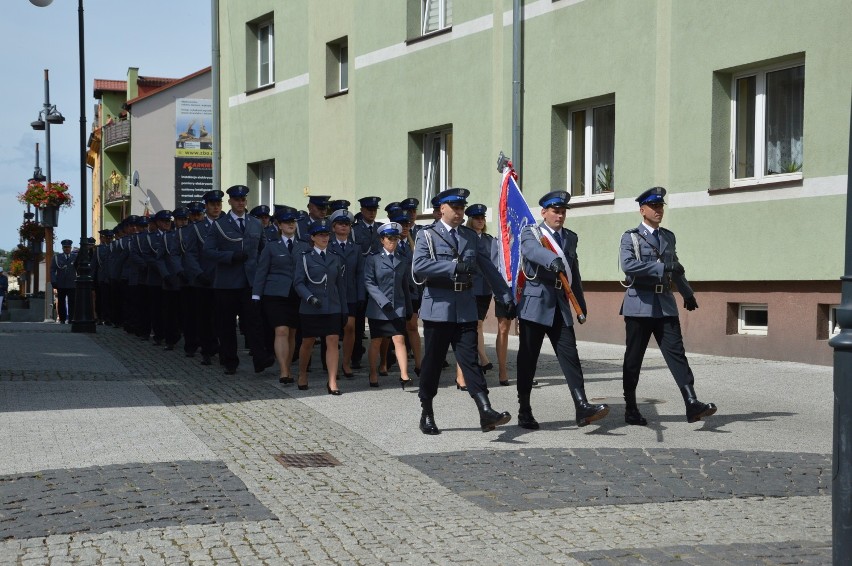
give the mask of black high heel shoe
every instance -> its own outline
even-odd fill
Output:
[[[380,387],[378,380],[375,382],[369,381],[369,386],[372,388],[376,388]]]
[[[506,381],[499,381],[499,385],[502,386],[508,386],[510,385],[510,381],[508,380],[504,380]]]
[[[329,383],[327,383],[327,388],[328,394],[338,396],[342,394],[340,390],[336,389],[332,390]]]
[[[413,381],[409,378],[410,379],[404,379],[400,378],[399,380],[401,388],[404,392],[406,386],[412,382]]]
[[[483,372],[484,373],[488,371],[489,370],[493,369],[493,363],[489,362],[488,364],[482,365],[481,364],[480,368]]]
[[[466,391],[468,391],[468,389],[466,385],[464,386],[461,385],[457,382],[456,381],[457,390]]]
[[[347,372],[344,370],[342,370],[343,375],[346,379],[350,379],[354,377],[354,372]]]
[[[290,384],[294,383],[294,381],[291,377],[287,376],[282,376],[280,377],[279,378],[279,383],[284,384]]]

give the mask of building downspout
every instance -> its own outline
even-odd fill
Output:
[[[511,157],[514,168],[521,180],[523,179],[522,170],[522,136],[523,128],[522,105],[522,74],[523,48],[521,24],[522,20],[522,0],[513,0],[513,82],[512,105],[512,152]],[[521,181],[520,186],[524,186]]]
[[[212,61],[211,65],[212,111],[213,150],[212,171],[212,190],[220,190],[221,184],[221,143],[222,137],[220,129],[220,61],[219,38],[219,0],[212,0],[212,16],[211,20],[212,36]]]

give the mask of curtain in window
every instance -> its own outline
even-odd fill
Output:
[[[429,203],[434,196],[440,192],[438,188],[440,181],[440,163],[441,141],[440,135],[430,134],[424,135],[424,180],[422,196],[422,202]]]
[[[422,28],[421,33],[425,34],[439,30],[450,25],[452,21],[452,0],[421,0],[421,16]]]
[[[614,139],[615,117],[615,105],[608,105],[593,109],[593,155],[592,172],[594,176],[592,182],[594,195],[603,192],[609,192],[614,190]]]
[[[804,66],[766,73],[766,174],[791,173],[801,171],[803,164],[803,152]]]

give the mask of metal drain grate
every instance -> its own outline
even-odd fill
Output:
[[[330,454],[326,452],[318,452],[316,453],[307,453],[279,454],[273,457],[284,467],[302,468],[315,467],[334,467],[342,464]]]

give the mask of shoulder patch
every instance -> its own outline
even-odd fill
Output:
[[[635,228],[628,230],[623,233],[627,234],[633,233],[637,233],[639,232],[638,228]]]

